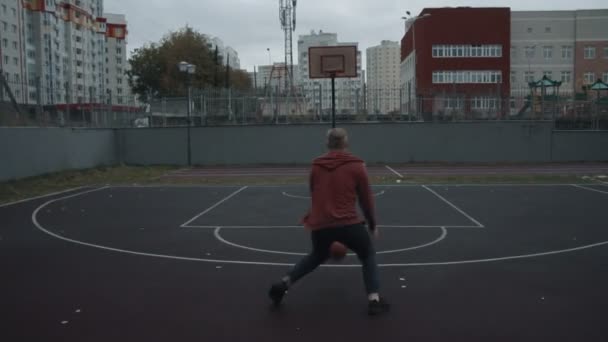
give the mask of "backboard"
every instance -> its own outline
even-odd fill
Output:
[[[316,47],[310,47],[308,55],[309,59],[309,78],[313,79],[318,78],[331,78],[332,76],[336,78],[355,78],[358,76],[357,71],[357,46],[320,46]]]

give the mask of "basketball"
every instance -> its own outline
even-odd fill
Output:
[[[347,254],[347,250],[346,246],[339,242],[336,241],[331,244],[330,249],[330,254],[331,258],[335,260],[339,260],[343,259],[346,255]]]

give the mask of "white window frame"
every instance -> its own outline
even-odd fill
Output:
[[[447,97],[445,98],[444,99],[444,109],[455,110],[464,108],[464,99],[461,97]]]
[[[584,73],[584,81],[586,85],[592,84],[596,81],[595,74],[594,72],[588,72]]]
[[[551,60],[553,57],[553,47],[551,46],[544,46],[543,49],[543,56],[545,60]]]
[[[563,59],[567,60],[572,59],[572,55],[573,47],[571,46],[562,46],[562,59]]]
[[[585,46],[584,49],[584,59],[595,59],[596,57],[596,47],[594,46]]]
[[[475,96],[477,97],[471,97],[471,109],[476,110],[486,110],[499,109],[499,102],[498,98],[494,97]]]
[[[535,53],[536,47],[534,46],[526,46],[525,49],[525,55],[526,59],[530,59],[535,58]]]
[[[561,74],[561,78],[560,78],[562,83],[566,83],[567,84],[571,83],[571,72],[569,71],[562,71]]]
[[[435,58],[498,58],[502,57],[502,46],[497,44],[492,45],[432,45],[432,57]]]

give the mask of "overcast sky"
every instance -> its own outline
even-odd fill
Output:
[[[234,48],[239,54],[242,68],[252,71],[254,66],[268,64],[268,57],[267,47],[271,49],[272,62],[284,61],[284,35],[279,22],[279,0],[105,0],[105,12],[125,14],[129,25],[129,33],[128,40],[130,51],[146,43],[159,41],[163,35],[170,31],[189,25],[200,32],[221,38],[225,44]],[[474,1],[464,2],[429,0],[299,0],[297,7],[297,25],[294,37],[294,53],[297,53],[297,35],[309,34],[311,30],[337,33],[340,42],[358,42],[362,51],[371,46],[378,45],[381,40],[399,41],[404,33],[404,24],[401,18],[407,10],[417,15],[424,7],[454,7],[459,6],[510,7],[514,10],[562,10],[608,8],[606,0],[552,0]]]

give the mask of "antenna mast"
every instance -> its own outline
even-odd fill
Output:
[[[279,0],[280,12],[279,14],[281,26],[285,33],[285,65],[287,70],[287,74],[285,78],[285,89],[291,91],[294,85],[293,60],[293,33],[296,27],[296,14],[297,0]]]

